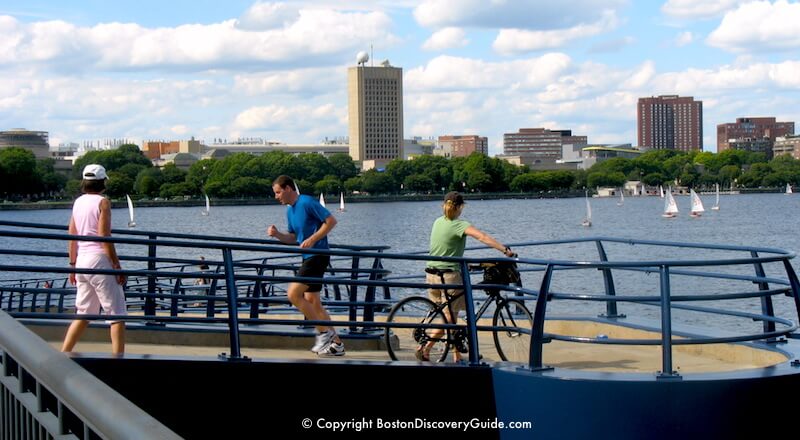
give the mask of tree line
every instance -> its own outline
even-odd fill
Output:
[[[469,156],[450,159],[438,156],[422,156],[409,160],[393,160],[382,170],[370,170],[360,173],[348,154],[335,154],[328,157],[312,153],[297,155],[276,151],[257,156],[245,153],[236,153],[221,159],[202,159],[185,171],[171,164],[158,169],[134,144],[126,144],[114,150],[90,151],[76,161],[69,179],[53,170],[53,159],[37,160],[30,151],[19,148],[0,149],[0,192],[8,199],[51,199],[57,197],[74,197],[79,194],[81,171],[88,163],[100,163],[108,170],[107,194],[114,199],[129,194],[137,198],[199,196],[204,193],[216,198],[271,197],[271,182],[279,175],[286,174],[294,177],[302,193],[349,193],[388,194],[433,193],[452,190],[467,192],[509,192],[566,191],[607,186],[620,187],[628,180],[640,180],[649,186],[678,185],[703,189],[718,183],[725,187],[733,185],[746,188],[773,187],[800,183],[800,162],[787,155],[768,160],[764,154],[729,149],[718,154],[698,151],[653,150],[634,158],[614,158],[596,164],[588,170],[532,171],[528,166],[516,166],[506,161],[476,153]]]

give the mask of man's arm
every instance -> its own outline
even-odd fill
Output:
[[[70,266],[74,267],[76,263],[77,253],[77,240],[70,240],[68,244],[68,257]],[[68,228],[68,233],[71,235],[77,235],[77,228],[74,221],[74,217],[70,217],[70,220]],[[76,275],[73,271],[69,275],[69,280],[70,284],[75,285],[76,283]]]
[[[297,242],[296,235],[292,233],[286,232],[288,233],[283,233],[279,231],[275,225],[269,225],[267,232],[268,236],[278,239],[281,243],[288,244],[294,244]]]
[[[311,248],[318,241],[327,236],[330,231],[335,227],[338,222],[333,215],[329,215],[325,220],[318,230],[311,236],[307,238],[304,242],[300,244],[300,248]]]

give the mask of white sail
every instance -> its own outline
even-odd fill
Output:
[[[673,196],[670,188],[668,188],[665,198],[665,203],[663,216],[671,218],[676,216],[679,211],[675,200]]]
[[[701,213],[705,211],[702,202],[700,198],[692,188],[690,191],[691,204],[691,208],[690,215],[698,217]]]
[[[321,192],[319,199],[319,203],[324,207],[326,207],[324,198],[324,194],[322,193]]]
[[[132,201],[130,197],[126,194],[127,203],[129,212],[129,218],[128,227],[132,228],[136,226],[135,220],[134,217],[134,209]]]
[[[792,194],[793,192],[791,185],[792,184],[787,183],[785,193],[788,194]]]
[[[719,204],[720,199],[719,198],[720,193],[719,192],[719,184],[715,184],[715,205],[710,209],[714,210],[718,210],[720,209]]]
[[[624,203],[624,189],[622,188],[620,188],[620,199],[618,203],[617,204],[618,206],[622,206]]]
[[[665,196],[663,188],[663,186],[659,185],[659,194],[661,198],[664,198]]]
[[[202,212],[202,215],[207,216],[210,214],[210,201],[206,193],[205,198],[205,211]]]
[[[344,212],[345,210],[345,204],[344,199],[343,192],[340,192],[340,196],[339,207],[338,211],[340,212]]]
[[[646,188],[645,184],[643,182],[642,184],[641,191],[641,195],[644,196],[646,196],[647,195]]]
[[[590,227],[592,224],[592,214],[591,207],[588,196],[588,190],[585,195],[586,212],[586,216],[584,220],[582,221],[582,225],[586,227]]]

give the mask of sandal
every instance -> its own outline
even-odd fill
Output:
[[[429,356],[424,353],[424,349],[420,346],[415,352],[415,356],[417,360],[425,362],[429,362],[430,361]]]

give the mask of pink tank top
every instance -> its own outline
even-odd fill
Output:
[[[100,210],[99,205],[101,201],[104,197],[98,194],[84,194],[74,201],[72,216],[74,222],[77,229],[77,235],[94,236],[98,236]],[[94,254],[105,254],[105,250],[102,243],[89,241],[77,241],[79,255]]]

